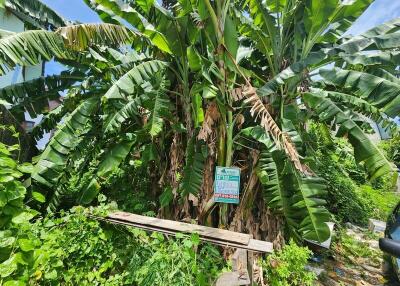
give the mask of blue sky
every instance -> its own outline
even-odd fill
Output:
[[[83,0],[40,0],[44,3],[50,7],[61,15],[65,18],[69,20],[73,20],[90,23],[97,22],[101,22],[101,21],[95,12],[94,12],[85,4]]]

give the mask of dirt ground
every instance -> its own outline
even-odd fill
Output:
[[[351,226],[340,234],[341,239],[333,243],[330,251],[317,254],[314,258],[315,261],[309,265],[309,269],[316,273],[319,278],[318,285],[331,286],[353,285],[358,286],[367,286],[374,285],[378,286],[391,285],[391,286],[400,285],[393,276],[393,272],[387,258],[385,259],[384,255],[379,249],[378,242],[379,238],[384,233],[373,233],[355,226]]]

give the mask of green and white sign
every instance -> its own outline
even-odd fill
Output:
[[[240,175],[240,168],[216,167],[215,179],[214,192],[214,201],[217,202],[224,203],[239,204]]]

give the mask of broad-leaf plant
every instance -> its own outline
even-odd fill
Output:
[[[103,24],[81,24],[69,22],[47,13],[48,21],[33,8],[38,0],[24,1],[6,0],[8,8],[27,6],[22,11],[35,15],[44,28],[32,24],[32,29],[21,33],[3,33],[0,42],[1,73],[18,66],[36,65],[43,60],[54,60],[66,66],[64,72],[0,89],[0,97],[13,105],[11,112],[27,111],[45,114],[41,123],[32,132],[39,138],[44,131],[56,130],[34,167],[32,184],[46,196],[46,207],[51,210],[71,204],[90,204],[107,186],[107,181],[121,165],[141,162],[140,166],[151,182],[149,196],[161,198],[159,215],[167,218],[196,220],[200,223],[250,233],[259,238],[281,243],[284,236],[289,235],[299,240],[326,241],[330,233],[327,224],[332,218],[325,207],[326,182],[313,171],[313,150],[309,144],[308,127],[311,122],[321,124],[333,136],[346,137],[354,148],[354,156],[372,180],[395,171],[392,165],[368,137],[366,123],[376,121],[394,135],[398,130],[391,120],[400,114],[400,80],[398,76],[400,37],[400,20],[396,19],[356,36],[346,32],[370,4],[372,0],[328,1],[304,0],[84,0],[101,18]],[[215,204],[213,199],[215,166],[233,166],[241,169],[240,205]],[[62,94],[62,105],[48,113],[39,102]]]

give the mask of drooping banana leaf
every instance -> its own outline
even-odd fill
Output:
[[[69,48],[77,51],[81,51],[86,50],[89,46],[96,45],[106,45],[110,47],[118,47],[124,44],[129,42],[133,37],[138,35],[138,33],[131,31],[123,26],[104,23],[100,24],[87,24],[75,25],[64,27],[58,28],[56,31],[64,40],[65,45]]]
[[[101,182],[107,179],[119,166],[127,157],[132,147],[136,141],[136,136],[134,136],[129,140],[125,140],[115,145],[105,152],[102,159],[97,168],[97,171],[94,178],[90,182],[81,192],[79,196],[78,203],[83,204],[88,204],[92,202],[95,198],[101,189]]]
[[[343,130],[347,133],[348,138],[354,149],[354,154],[355,158],[358,163],[363,163],[368,173],[371,180],[388,173],[397,174],[393,167],[393,164],[388,161],[385,156],[370,140],[362,130],[356,123],[328,98],[321,93],[305,93],[302,98],[307,105],[315,112],[315,116],[318,116],[320,120],[329,123],[333,121]]]
[[[68,156],[73,149],[80,143],[80,137],[90,130],[91,116],[98,106],[99,102],[99,97],[93,97],[82,102],[75,111],[70,114],[65,120],[65,123],[56,132],[41,155],[36,165],[32,174],[32,178],[38,182],[47,186],[51,187],[55,185],[62,174],[67,163]]]
[[[158,135],[162,130],[164,123],[165,119],[173,120],[172,109],[173,111],[174,107],[169,100],[164,91],[158,91],[153,93],[150,101],[151,103],[148,109],[150,110],[150,115],[148,123],[146,126],[148,129],[151,136],[154,137]]]
[[[61,60],[79,60],[79,54],[72,49],[82,50],[87,48],[93,44],[108,44],[121,45],[131,39],[131,35],[126,28],[108,24],[82,24],[67,27],[63,27],[54,32],[42,30],[32,30],[14,34],[0,39],[0,70],[2,74],[12,69],[17,65],[26,66],[36,65],[40,63],[44,60],[49,60],[54,57]]]
[[[37,28],[41,28],[46,29],[49,27],[53,29],[67,25],[68,21],[66,20],[51,9],[40,1],[38,0],[5,0],[4,6],[18,17],[23,21],[29,23]]]
[[[264,144],[265,148],[261,153],[257,169],[257,174],[263,187],[263,194],[269,208],[278,214],[284,215],[290,233],[299,239],[307,239],[322,242],[329,238],[330,232],[326,223],[330,221],[330,215],[324,206],[326,201],[322,198],[326,195],[326,183],[321,179],[317,177],[301,176],[295,169],[287,159],[282,151],[277,150],[272,140],[265,138],[266,132],[263,136],[256,130],[262,130],[257,127],[250,129],[244,133],[251,135],[255,139]],[[287,127],[291,125],[286,122]]]
[[[113,0],[85,0],[85,3],[95,10],[103,20],[108,22],[119,23],[120,19],[123,19],[133,26],[150,39],[153,44],[161,50],[168,53],[172,53],[171,52],[168,42],[163,34],[156,30],[156,28],[136,9],[129,5],[129,3],[124,3],[119,1]]]
[[[157,72],[165,68],[167,65],[165,62],[157,60],[153,60],[138,64],[123,76],[116,81],[103,97],[103,101],[107,101],[111,99],[124,99],[127,95],[132,94],[138,89],[138,86],[143,86],[151,80]]]
[[[136,118],[140,117],[140,112],[139,108],[144,106],[144,101],[149,101],[150,98],[146,93],[135,98],[127,103],[119,110],[114,114],[107,119],[104,125],[104,129],[105,133],[114,133],[119,132],[123,123],[130,119]]]
[[[180,186],[181,193],[182,197],[186,196],[189,194],[197,194],[201,187],[203,181],[203,177],[205,160],[203,153],[199,149],[201,148],[200,144],[196,144],[193,137],[188,143],[186,154],[186,164],[184,168],[182,182]]]
[[[17,65],[28,66],[36,65],[40,63],[44,60],[49,60],[55,57],[62,59],[68,59],[72,60],[76,58],[76,55],[65,48],[62,37],[53,32],[41,30],[32,30],[24,32],[18,33],[0,39],[0,72],[3,74],[12,69]]]
[[[325,207],[326,201],[322,198],[327,194],[326,187],[326,182],[322,179],[318,177],[303,177],[296,173],[296,171],[292,169],[293,174],[288,173],[293,179],[294,181],[286,180],[285,175],[282,180],[290,183],[290,186],[294,186],[297,188],[293,197],[292,196],[293,206],[296,210],[294,216],[298,217],[300,222],[298,231],[302,238],[319,242],[326,241],[330,236],[330,230],[327,224],[331,219],[331,216]]]
[[[369,102],[375,107],[380,109],[390,117],[394,118],[400,114],[400,85],[388,80],[368,73],[351,70],[344,70],[337,68],[331,69],[321,69],[319,73],[325,81],[336,86],[351,89],[363,99]]]
[[[396,67],[400,61],[400,52],[396,51],[375,51],[368,53],[356,53],[346,54],[341,57],[344,61],[352,65],[357,65],[370,66],[374,65],[385,66],[392,66]]]
[[[76,82],[84,79],[84,74],[77,72],[64,72],[59,75],[55,75],[44,77],[39,77],[39,78],[12,85],[10,85],[0,89],[0,98],[9,102],[16,108],[22,109],[24,111],[28,111],[31,117],[34,118],[41,114],[47,112],[48,106],[48,101],[60,98],[59,92],[68,88]]]
[[[323,93],[333,101],[337,104],[343,105],[348,107],[370,118],[374,121],[381,124],[385,128],[389,128],[392,132],[397,133],[397,125],[394,121],[389,120],[387,115],[383,113],[383,111],[364,99],[354,95],[339,92],[327,91],[317,91]]]

